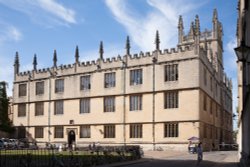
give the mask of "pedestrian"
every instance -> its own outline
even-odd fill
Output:
[[[196,166],[198,167],[203,158],[203,151],[202,146],[202,142],[200,142],[197,147],[197,151],[196,149],[197,153],[197,165]]]
[[[188,146],[188,151],[190,154],[191,150],[192,141],[189,141]]]

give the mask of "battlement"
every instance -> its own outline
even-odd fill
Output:
[[[49,72],[50,69],[48,68],[42,68],[44,69],[39,69],[35,72],[38,73],[45,73]]]
[[[92,60],[94,61],[88,61],[79,63],[79,66],[82,67],[86,67],[94,65],[96,65],[96,61]]]
[[[121,57],[119,54],[117,57],[107,58],[103,60],[103,63],[111,63],[121,61]]]
[[[29,76],[31,73],[31,71],[23,71],[25,72],[21,72],[17,75],[22,76]]]
[[[88,61],[75,63],[73,64],[66,64],[64,65],[62,64],[58,66],[54,67],[39,69],[31,70],[23,72],[21,72],[17,74],[19,77],[32,75],[33,73],[38,74],[46,74],[46,76],[50,76],[48,74],[51,70],[60,71],[61,74],[68,73],[69,71],[73,72],[77,72],[78,71],[74,71],[76,67],[82,72],[86,71],[90,72],[91,70],[93,71],[97,69],[97,68],[102,69],[122,67],[122,63],[126,61],[124,57],[127,57],[131,65],[135,63],[132,62],[136,60],[135,64],[136,63],[142,59],[149,58],[150,58],[148,62],[151,62],[151,58],[153,57],[155,51],[149,52],[142,52],[141,50],[141,52],[133,54],[128,55],[126,56],[126,55],[122,57],[119,55],[116,57],[107,58],[103,59],[98,58],[97,60]],[[194,50],[192,46],[182,46],[184,47],[170,48],[171,49],[158,50],[158,54],[162,56],[167,56],[173,54],[177,54],[181,52],[190,51]]]
[[[138,53],[131,55],[128,56],[130,60],[135,59],[139,59],[147,57],[151,57],[153,54],[153,52],[145,52],[145,53],[141,51],[138,55]]]
[[[161,54],[170,54],[184,52],[193,50],[195,48],[191,45],[186,45],[184,46],[179,46],[176,48],[164,49],[163,53]]]
[[[61,70],[65,69],[69,69],[74,67],[74,65],[70,64],[66,65],[61,65],[58,67],[57,68],[57,69],[61,69]]]

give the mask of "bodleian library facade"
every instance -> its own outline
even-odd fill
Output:
[[[220,143],[232,143],[232,81],[225,75],[223,64],[223,44],[222,39],[223,33],[222,26],[215,8],[213,12],[211,30],[200,31],[200,23],[198,15],[191,24],[189,31],[185,33],[182,16],[179,17],[178,30],[178,43],[176,48],[160,50],[160,33],[156,30],[155,45],[155,51],[136,54],[130,54],[130,41],[128,36],[124,55],[111,58],[103,58],[104,51],[102,41],[99,50],[99,58],[94,61],[80,62],[78,46],[75,51],[75,63],[67,65],[57,65],[57,55],[55,50],[53,57],[53,66],[45,69],[37,69],[37,57],[34,55],[32,71],[19,72],[20,65],[18,51],[16,55],[14,65],[13,110],[13,123],[16,128],[16,134],[18,138],[27,138],[41,146],[45,143],[60,144],[70,144],[74,143],[78,146],[86,146],[96,141],[101,145],[139,145],[146,149],[152,150],[163,149],[187,149],[188,139],[193,136],[199,138],[203,143],[204,148],[208,150],[218,149]]]

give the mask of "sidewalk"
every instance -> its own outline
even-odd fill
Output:
[[[147,162],[158,159],[164,159],[179,156],[186,155],[190,154],[189,153],[182,151],[144,151],[144,155],[141,159],[137,160],[124,162],[111,164],[97,166],[100,167],[115,167],[126,166],[136,164]]]
[[[140,163],[142,163],[150,161],[151,160],[145,159],[142,158],[142,159],[131,161],[116,163],[103,165],[97,166],[100,167],[118,167],[132,165]]]
[[[145,151],[144,153],[144,157],[142,158],[153,159],[164,159],[174,157],[180,156],[189,155],[189,153],[184,151],[180,151],[168,150],[166,151]]]
[[[239,160],[238,159],[238,152],[236,151],[216,151],[214,152],[207,152],[206,154],[206,158],[204,159],[211,161],[216,162],[214,163],[218,163],[227,164],[223,166],[230,167],[238,167]],[[217,157],[216,157],[212,154],[215,154]],[[218,157],[222,157],[223,158],[216,158]],[[214,166],[216,167],[219,165]],[[223,155],[227,154],[226,155],[226,156]]]
[[[150,165],[155,166],[158,162],[158,166],[167,166],[163,164],[168,161],[168,162],[172,163],[168,166],[175,166],[175,164],[180,166],[184,166],[186,167],[196,163],[197,155],[195,154],[191,154],[187,152],[183,151],[174,151],[170,150],[172,151],[146,151],[144,152],[144,156],[143,158],[139,160],[123,162],[119,163],[110,164],[99,166],[100,167],[109,167],[132,166],[142,166],[143,163],[146,163],[143,165],[150,166]],[[202,166],[224,167],[238,167],[237,151],[214,151],[212,152],[204,152]]]

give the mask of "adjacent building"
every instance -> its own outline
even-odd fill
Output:
[[[239,130],[238,138],[239,146],[239,150],[240,166],[246,167],[250,165],[250,140],[249,142],[250,134],[249,130],[250,124],[250,112],[249,87],[250,81],[249,77],[250,47],[250,14],[249,10],[250,8],[250,4],[248,0],[238,0],[238,12],[237,35],[237,47],[235,50],[238,60],[237,59],[238,75],[238,108],[239,120],[238,124]]]
[[[224,74],[223,59],[222,25],[218,18],[217,10],[213,11],[212,30],[200,31],[200,23],[198,15],[191,24],[189,31],[185,34],[183,21],[180,15],[178,26],[178,43],[176,48],[161,50],[159,31],[156,32],[155,45],[155,51],[136,54],[130,54],[130,42],[128,36],[126,42],[126,51],[124,55],[111,58],[104,58],[104,50],[102,41],[99,46],[99,59],[89,62],[80,62],[78,46],[75,51],[75,63],[67,65],[57,65],[57,54],[54,50],[53,61],[53,66],[45,69],[37,69],[37,57],[34,55],[33,70],[25,72],[19,72],[19,56],[16,52],[14,67],[15,74],[13,92],[13,109],[14,117],[13,122],[17,130],[17,136],[21,138],[26,137],[41,144],[46,142],[55,143],[66,143],[70,144],[74,142],[80,147],[97,141],[102,145],[141,145],[145,149],[182,149],[187,150],[188,139],[193,136],[198,137],[203,142],[205,149],[218,149],[220,143],[232,143],[232,81]]]

